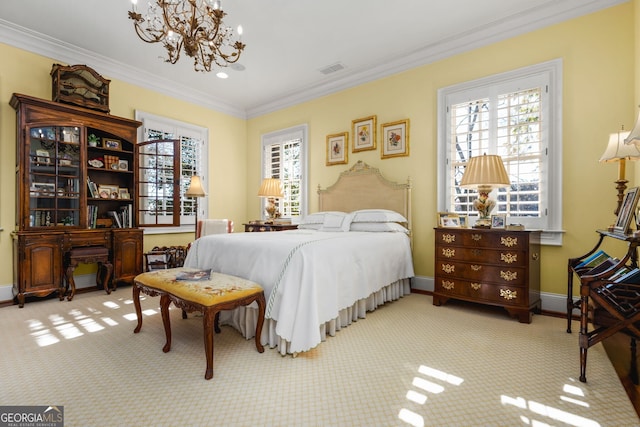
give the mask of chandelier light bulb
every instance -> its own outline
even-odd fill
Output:
[[[237,28],[237,32],[240,37],[243,33],[243,29],[242,25],[238,25]]]

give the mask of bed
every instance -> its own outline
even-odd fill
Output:
[[[353,322],[366,317],[366,313],[389,301],[396,300],[410,292],[410,280],[414,274],[411,252],[411,183],[397,184],[385,179],[378,170],[359,161],[351,168],[341,173],[335,184],[325,189],[318,188],[319,212],[307,216],[297,230],[263,233],[241,233],[209,235],[193,241],[184,266],[195,268],[210,268],[214,271],[241,277],[260,283],[264,287],[267,304],[261,342],[285,355],[308,351]],[[247,339],[254,338],[257,319],[257,307],[248,306],[221,313],[220,324],[232,325]]]

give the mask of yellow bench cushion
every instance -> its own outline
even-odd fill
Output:
[[[211,272],[209,280],[192,281],[184,280],[176,280],[176,275],[181,272],[189,272],[198,270],[184,267],[146,272],[136,276],[135,281],[145,286],[151,287],[171,294],[183,300],[197,303],[206,306],[212,306],[221,303],[234,300],[262,292],[262,287],[257,283],[238,277],[215,272]]]

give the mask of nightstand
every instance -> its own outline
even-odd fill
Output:
[[[294,230],[298,228],[297,224],[280,224],[266,223],[262,221],[250,221],[252,222],[242,224],[245,226],[245,232],[270,232],[275,231]]]

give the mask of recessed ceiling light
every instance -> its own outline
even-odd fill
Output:
[[[220,71],[222,72],[219,72],[215,75],[219,78],[224,79],[228,78],[228,74],[224,72]]]

